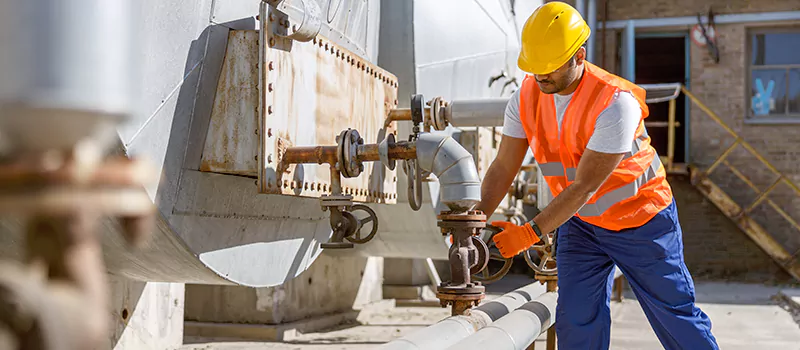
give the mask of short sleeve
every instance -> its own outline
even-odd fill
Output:
[[[510,137],[526,139],[527,137],[521,123],[519,108],[519,100],[520,90],[516,90],[510,98],[505,110],[503,128],[503,134]]]
[[[628,92],[622,92],[615,96],[614,100],[597,118],[594,132],[588,141],[587,148],[600,153],[623,153],[630,152],[636,131],[640,122],[641,114],[641,108],[638,102],[632,94]]]

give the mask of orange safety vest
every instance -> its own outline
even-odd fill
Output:
[[[581,219],[593,225],[614,231],[642,226],[672,202],[672,191],[666,179],[666,173],[645,129],[644,120],[650,113],[645,101],[645,91],[641,87],[605,71],[586,61],[584,74],[564,114],[560,136],[558,129],[553,95],[541,93],[533,76],[527,76],[523,81],[520,93],[520,118],[532,151],[542,174],[554,197],[559,194],[574,181],[579,161],[594,130],[597,117],[612,101],[614,94],[620,91],[631,91],[641,106],[642,113],[631,150],[600,188],[576,214]]]

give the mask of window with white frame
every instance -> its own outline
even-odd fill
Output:
[[[787,119],[800,120],[800,27],[776,29],[760,29],[751,31],[749,37],[750,48],[749,71],[749,106],[748,115],[752,120],[765,119]]]

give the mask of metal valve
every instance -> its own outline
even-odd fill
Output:
[[[333,234],[329,241],[320,245],[324,249],[344,249],[353,248],[355,243],[361,244],[369,242],[375,235],[378,229],[378,219],[376,214],[370,207],[360,204],[353,204],[351,195],[331,195],[321,197],[321,203],[323,211],[330,210],[330,223],[333,230]],[[362,235],[367,224],[373,224],[366,235]],[[360,212],[365,214],[355,215]]]
[[[548,233],[543,235],[541,241],[522,253],[525,260],[529,267],[534,270],[537,274],[548,276],[552,276],[557,275],[556,256],[556,237],[554,233]]]

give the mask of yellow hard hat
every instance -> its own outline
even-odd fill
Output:
[[[554,1],[545,4],[536,9],[526,22],[521,32],[521,49],[517,65],[524,71],[535,74],[549,74],[568,62],[590,36],[590,28],[577,10],[568,4],[562,2]]]

